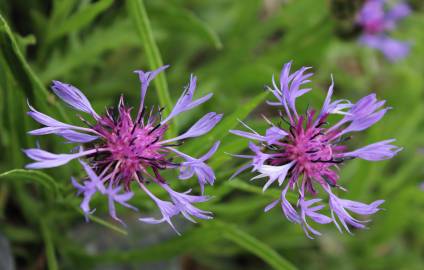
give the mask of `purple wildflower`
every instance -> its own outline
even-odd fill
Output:
[[[335,188],[346,191],[338,184],[339,176],[337,172],[338,165],[348,160],[356,158],[373,161],[383,160],[391,158],[402,149],[391,144],[393,139],[379,142],[351,151],[347,151],[347,147],[342,144],[350,137],[344,136],[348,133],[360,131],[368,128],[380,120],[389,109],[384,107],[385,102],[377,100],[376,95],[372,94],[364,97],[354,104],[347,100],[331,100],[332,96],[334,83],[331,84],[322,108],[319,113],[312,109],[308,109],[304,115],[298,113],[295,104],[296,99],[310,90],[301,87],[313,73],[305,73],[308,68],[303,68],[290,75],[291,61],[282,68],[279,85],[273,80],[274,87],[269,89],[279,102],[268,102],[272,105],[284,107],[285,117],[281,111],[280,116],[288,126],[287,132],[280,126],[276,126],[266,119],[269,126],[264,136],[243,124],[250,131],[230,130],[231,133],[260,142],[259,146],[249,141],[249,147],[254,155],[233,155],[252,160],[239,169],[234,176],[249,168],[254,172],[260,173],[252,179],[267,178],[263,190],[276,183],[280,186],[284,186],[280,198],[266,207],[264,211],[268,211],[279,203],[286,218],[291,222],[301,224],[308,237],[310,232],[314,235],[321,235],[308,224],[307,218],[317,223],[324,224],[332,221],[337,225],[336,216],[348,231],[347,224],[359,228],[364,228],[362,222],[352,217],[347,210],[360,215],[370,215],[378,211],[382,200],[377,201],[368,205],[361,203],[338,198],[331,190]],[[330,210],[332,214],[331,218],[317,212],[324,207],[318,199],[305,200],[306,195],[317,196],[319,187],[328,194]],[[298,189],[299,198],[296,204],[292,205],[286,198],[286,193],[290,190]],[[327,127],[327,119],[330,114],[338,114],[342,116],[340,120],[331,127]]]
[[[87,113],[92,117],[90,121],[80,117],[87,127],[83,127],[67,124],[54,119],[38,111],[29,105],[30,111],[27,113],[44,127],[28,132],[32,135],[40,135],[53,134],[63,137],[68,143],[79,143],[79,152],[67,154],[56,154],[36,148],[23,150],[27,156],[35,161],[27,165],[27,168],[37,169],[57,167],[65,164],[74,159],[79,159],[88,177],[82,185],[72,177],[72,182],[78,193],[84,196],[81,207],[86,217],[94,212],[89,205],[91,198],[97,193],[108,197],[110,216],[119,222],[124,223],[116,215],[115,203],[134,210],[138,210],[127,202],[132,198],[131,185],[134,181],[156,204],[162,214],[162,219],[146,218],[140,218],[141,221],[149,223],[160,223],[166,221],[175,229],[171,221],[172,217],[180,213],[189,220],[194,222],[193,217],[204,219],[210,219],[212,213],[195,208],[192,204],[206,201],[209,197],[191,195],[187,192],[179,193],[171,189],[162,176],[161,171],[168,169],[180,169],[180,179],[184,180],[196,175],[202,192],[205,184],[213,185],[215,178],[214,172],[205,162],[215,153],[219,145],[219,141],[214,144],[210,151],[200,158],[194,158],[176,149],[185,139],[201,136],[210,131],[221,119],[223,115],[212,112],[206,114],[184,133],[174,138],[165,139],[169,121],[174,117],[199,105],[211,98],[212,93],[193,101],[194,92],[196,87],[196,77],[191,76],[189,84],[171,112],[166,118],[162,120],[162,114],[163,108],[156,109],[152,107],[149,112],[144,104],[145,97],[150,82],[168,66],[164,66],[154,71],[136,71],[141,81],[141,99],[140,106],[134,120],[131,115],[131,108],[125,106],[123,96],[120,100],[115,114],[113,109],[108,109],[104,115],[97,114],[84,94],[74,86],[56,81],[53,82],[52,89],[57,96],[74,109]],[[156,183],[168,193],[171,201],[164,201],[156,197],[147,187],[148,182]],[[175,159],[181,159],[180,163],[173,161]]]
[[[410,50],[410,45],[408,42],[404,42],[393,39],[388,36],[388,32],[394,30],[398,21],[409,15],[411,11],[409,6],[405,3],[401,2],[389,7],[386,0],[367,0],[358,15],[357,20],[358,24],[363,28],[363,33],[359,39],[359,42],[369,47],[380,50],[389,61],[396,61],[405,58],[408,54]]]

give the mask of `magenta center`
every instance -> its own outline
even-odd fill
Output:
[[[329,142],[336,132],[330,132],[326,133],[326,129],[321,127],[326,124],[324,116],[317,124],[313,119],[314,113],[309,111],[306,118],[300,116],[296,124],[290,128],[290,133],[280,142],[275,145],[280,149],[275,158],[272,158],[269,163],[275,166],[279,166],[295,161],[294,165],[288,173],[292,176],[290,181],[292,185],[298,180],[302,180],[302,184],[305,185],[306,189],[312,193],[315,192],[312,185],[313,180],[322,183],[328,183],[335,186],[339,176],[329,168],[341,162],[338,155],[343,150],[343,146],[334,145]],[[304,177],[300,178],[301,174]]]
[[[167,129],[167,125],[156,124],[156,117],[150,117],[146,124],[141,116],[133,122],[130,113],[130,109],[121,106],[119,110],[119,114],[116,119],[109,113],[102,117],[95,128],[104,138],[104,142],[99,147],[108,149],[107,156],[102,158],[101,165],[98,161],[98,168],[100,172],[110,164],[108,173],[112,174],[119,171],[119,175],[115,175],[114,179],[121,179],[128,185],[133,180],[135,175],[142,180],[153,172],[155,178],[161,179],[158,171],[164,168],[171,163],[166,159],[168,152],[160,143]],[[150,167],[152,171],[147,171]]]

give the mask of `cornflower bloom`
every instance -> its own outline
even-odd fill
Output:
[[[299,115],[295,104],[297,98],[309,92],[312,88],[303,88],[313,74],[308,72],[309,67],[303,67],[290,75],[291,62],[285,64],[281,72],[279,85],[273,80],[273,88],[267,88],[277,98],[277,102],[268,102],[269,105],[282,107],[285,112],[285,117],[280,110],[280,116],[287,125],[288,129],[283,129],[281,125],[274,125],[271,121],[264,117],[266,121],[270,126],[263,136],[242,122],[247,131],[231,130],[233,134],[257,141],[259,145],[249,141],[249,147],[253,155],[234,155],[234,156],[251,160],[237,171],[232,178],[249,168],[258,174],[253,179],[268,178],[263,187],[263,191],[276,182],[283,188],[279,199],[266,206],[265,213],[280,203],[284,215],[290,221],[301,225],[308,237],[313,238],[310,234],[315,235],[321,234],[307,222],[311,220],[321,224],[333,222],[341,232],[339,221],[350,234],[349,225],[360,229],[365,228],[364,222],[353,217],[348,211],[361,215],[375,214],[384,200],[379,200],[369,204],[338,198],[333,189],[346,190],[338,184],[339,176],[337,172],[339,165],[348,160],[356,158],[372,161],[389,159],[402,149],[391,144],[394,139],[377,142],[350,152],[342,143],[348,139],[347,134],[365,130],[381,119],[389,108],[384,107],[385,101],[378,101],[375,94],[371,94],[362,98],[354,104],[347,100],[331,100],[333,92],[334,83],[331,84],[320,112],[308,108],[304,115]],[[319,189],[328,194],[331,217],[325,215],[319,212],[324,206],[319,198],[307,199],[308,194],[314,197],[318,195]],[[339,114],[343,115],[340,121],[330,127],[326,120],[330,114]],[[286,199],[286,195],[289,190],[295,191],[299,194],[297,203],[293,204]]]
[[[140,218],[141,221],[154,224],[166,221],[175,229],[171,221],[172,217],[180,213],[189,220],[194,222],[193,217],[204,219],[212,219],[211,212],[195,208],[194,203],[207,201],[209,197],[203,196],[204,184],[214,184],[215,176],[211,168],[204,162],[215,153],[219,145],[218,140],[205,155],[199,158],[192,157],[176,149],[184,140],[207,134],[221,119],[223,115],[213,112],[207,113],[185,132],[177,137],[166,139],[165,135],[168,129],[168,123],[174,117],[203,103],[211,98],[212,93],[193,101],[193,97],[196,87],[196,77],[192,76],[188,85],[168,116],[162,119],[162,108],[152,106],[149,111],[144,103],[147,90],[151,80],[169,66],[164,66],[156,70],[147,72],[141,71],[135,71],[138,75],[141,82],[141,98],[139,108],[134,121],[131,116],[131,109],[124,104],[124,100],[121,96],[116,113],[112,108],[106,110],[104,115],[97,114],[84,94],[74,86],[57,81],[52,82],[52,90],[57,96],[74,109],[88,114],[92,118],[88,121],[80,116],[86,127],[76,126],[58,121],[38,111],[30,105],[29,115],[45,127],[28,132],[32,135],[40,135],[53,134],[63,137],[67,142],[79,144],[78,151],[64,154],[55,154],[38,148],[24,150],[27,156],[35,161],[25,167],[32,169],[52,168],[63,165],[74,159],[79,159],[87,175],[87,179],[82,184],[72,178],[73,185],[84,198],[81,204],[81,208],[87,218],[93,211],[89,205],[91,198],[97,193],[107,196],[109,204],[109,212],[111,217],[124,224],[116,215],[115,203],[136,210],[138,209],[128,203],[132,197],[131,184],[134,182],[150,197],[160,210],[162,217],[158,219],[152,217]],[[202,196],[190,195],[190,190],[181,194],[173,190],[161,175],[161,170],[176,169],[180,170],[179,179],[186,180],[196,174],[202,192]],[[155,196],[147,187],[149,182],[158,185],[168,193],[171,201],[164,201]],[[175,158],[180,159],[177,163]]]
[[[380,50],[389,61],[396,61],[405,58],[408,54],[410,50],[410,43],[399,41],[389,37],[388,33],[394,29],[399,21],[410,14],[411,10],[407,4],[402,2],[396,4],[389,8],[386,0],[367,0],[360,11],[357,18],[357,23],[363,28],[363,33],[359,39],[359,42],[369,47]]]

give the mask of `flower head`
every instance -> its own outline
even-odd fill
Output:
[[[27,168],[39,169],[57,167],[65,164],[74,159],[79,159],[87,175],[87,180],[81,184],[73,178],[72,182],[79,194],[83,194],[84,198],[81,207],[86,217],[92,213],[89,204],[92,197],[97,193],[108,197],[110,216],[119,222],[124,223],[116,216],[115,203],[137,210],[127,202],[132,198],[131,185],[134,181],[156,203],[163,216],[163,219],[143,218],[139,220],[151,223],[167,222],[173,226],[170,218],[180,213],[188,219],[194,221],[191,216],[203,219],[209,219],[211,213],[196,208],[191,204],[206,201],[208,197],[191,195],[173,191],[161,174],[162,170],[175,169],[181,171],[180,179],[186,179],[197,176],[202,192],[205,184],[213,184],[215,177],[212,170],[205,162],[212,156],[219,146],[217,141],[210,151],[202,157],[194,158],[176,149],[184,140],[207,134],[221,119],[222,115],[212,112],[206,114],[184,133],[174,138],[166,138],[169,122],[172,118],[205,102],[212,97],[212,93],[193,101],[194,92],[196,87],[196,77],[191,76],[189,84],[171,112],[166,118],[162,119],[162,108],[152,106],[149,111],[144,103],[149,83],[168,66],[164,66],[156,70],[147,72],[141,71],[136,71],[141,81],[141,99],[139,109],[133,119],[131,112],[132,108],[126,106],[122,95],[116,110],[108,109],[104,115],[100,115],[94,110],[89,101],[82,92],[75,87],[58,81],[53,82],[52,89],[57,96],[74,109],[88,114],[91,119],[80,118],[87,125],[84,127],[63,123],[38,111],[30,105],[28,114],[45,127],[28,132],[32,135],[40,135],[53,134],[63,137],[68,143],[75,143],[79,145],[79,151],[75,153],[56,154],[37,148],[24,150],[25,154],[36,162],[27,164]],[[147,186],[149,182],[159,184],[169,195],[171,202],[161,200],[148,190]]]
[[[357,18],[357,22],[363,28],[363,33],[359,39],[360,42],[366,46],[380,50],[385,56],[385,57],[391,61],[396,61],[405,58],[408,54],[410,49],[410,45],[408,42],[404,42],[393,39],[388,36],[388,33],[394,29],[399,21],[410,14],[411,10],[409,6],[405,3],[401,2],[389,7],[386,0],[367,0],[360,11]]]
[[[280,78],[280,87],[274,82],[274,88],[269,88],[279,102],[269,102],[269,104],[282,107],[286,115],[280,112],[280,116],[287,127],[277,126],[267,119],[270,126],[263,136],[248,127],[249,131],[231,130],[231,133],[259,142],[259,146],[249,141],[249,147],[252,151],[253,155],[234,155],[252,160],[236,172],[234,176],[249,168],[258,173],[253,179],[265,178],[264,191],[272,185],[284,186],[280,199],[267,206],[264,211],[270,210],[280,202],[283,213],[290,222],[301,224],[308,236],[310,231],[314,236],[320,234],[307,223],[307,218],[321,224],[332,222],[338,225],[335,219],[336,215],[348,231],[347,223],[359,229],[365,227],[360,221],[350,216],[346,210],[362,215],[369,215],[378,211],[381,200],[368,205],[338,198],[331,190],[336,189],[346,190],[339,185],[338,166],[348,160],[356,158],[373,161],[384,160],[392,157],[402,149],[392,145],[393,139],[379,142],[351,151],[343,144],[348,138],[349,133],[365,130],[380,120],[389,108],[384,107],[385,102],[377,100],[376,95],[372,94],[364,97],[355,103],[345,100],[331,100],[333,91],[333,82],[330,87],[322,108],[318,113],[312,109],[308,109],[303,115],[298,112],[295,104],[296,98],[311,90],[300,88],[312,74],[302,74],[308,70],[303,68],[290,75],[291,62],[283,66]],[[317,212],[324,207],[319,199],[305,200],[307,195],[316,196],[320,190],[326,192],[329,197],[329,206],[333,217],[329,217]],[[294,206],[286,198],[287,191],[297,189],[299,196],[298,202]],[[330,114],[339,114],[343,117],[330,128],[327,118]]]

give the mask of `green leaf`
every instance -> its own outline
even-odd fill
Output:
[[[210,226],[215,226],[221,229],[224,237],[261,258],[273,268],[279,270],[286,270],[295,269],[297,268],[280,255],[274,250],[266,244],[245,232],[236,226],[232,224],[226,223],[219,221],[213,221]]]
[[[126,230],[122,229],[115,225],[100,218],[92,215],[89,215],[88,218],[94,222],[95,222],[108,228],[121,234],[126,235],[128,234]],[[77,208],[77,211],[83,214],[82,210]]]
[[[50,28],[46,38],[47,42],[49,43],[68,34],[68,33],[79,30],[92,22],[95,18],[109,7],[113,2],[113,0],[101,0],[89,5],[66,19],[62,25],[56,25]]]
[[[1,228],[5,235],[12,241],[18,243],[26,243],[35,242],[39,240],[40,239],[40,235],[35,231],[29,228],[21,226],[19,226],[15,224],[6,224],[1,226]]]
[[[108,51],[128,45],[134,46],[139,43],[137,36],[130,30],[130,21],[126,19],[115,22],[113,25],[102,28],[98,28],[91,33],[87,38],[83,40],[79,46],[75,48],[71,48],[63,54],[54,54],[49,60],[47,67],[43,68],[41,75],[42,79],[46,82],[64,75],[78,68],[83,66],[86,68],[94,63],[98,63],[104,53]],[[106,39],[109,42],[105,42]]]
[[[56,258],[54,244],[51,235],[51,230],[44,219],[41,219],[41,229],[45,245],[47,261],[48,269],[51,270],[55,270],[59,269],[58,267],[58,263]]]
[[[186,9],[176,5],[172,4],[172,2],[163,2],[157,1],[158,8],[157,6],[158,11],[162,13],[161,15],[167,18],[167,21],[174,26],[177,25],[176,29],[185,31],[186,32],[192,32],[197,33],[201,37],[209,41],[218,50],[223,48],[222,43],[218,35],[215,30],[202,20],[194,13]]]
[[[3,68],[4,71],[7,67],[10,70],[15,80],[21,87],[28,98],[35,98],[41,107],[45,108],[45,113],[49,114],[53,114],[51,111],[51,107],[47,106],[47,101],[51,99],[48,92],[25,59],[19,48],[18,44],[10,28],[4,18],[0,14],[0,50],[8,65],[9,66]],[[54,103],[57,112],[59,112],[63,119],[68,119],[62,109]]]
[[[55,197],[59,195],[59,190],[58,186],[56,182],[53,178],[46,174],[40,171],[30,170],[19,169],[16,169],[0,174],[0,179],[6,179],[19,181],[22,180],[30,181],[41,185],[50,191],[55,195]]]
[[[171,239],[142,249],[121,251],[108,251],[98,255],[91,255],[79,254],[77,255],[84,256],[90,261],[115,262],[138,262],[159,261],[165,259],[174,257],[181,254],[200,249],[203,246],[212,244],[220,238],[221,232],[215,228],[205,228],[201,227],[185,232],[183,236],[176,236]]]
[[[164,65],[158,48],[154,39],[149,20],[144,4],[142,0],[127,0],[127,8],[129,13],[132,18],[136,28],[141,38],[141,45],[142,43],[151,69],[156,69]],[[173,105],[168,89],[167,82],[164,73],[160,73],[154,81],[156,87],[159,100],[162,107],[165,107],[165,112],[169,113]],[[175,134],[174,128],[171,126],[176,126],[175,120],[173,120],[173,125],[171,123],[170,130],[170,136]]]

